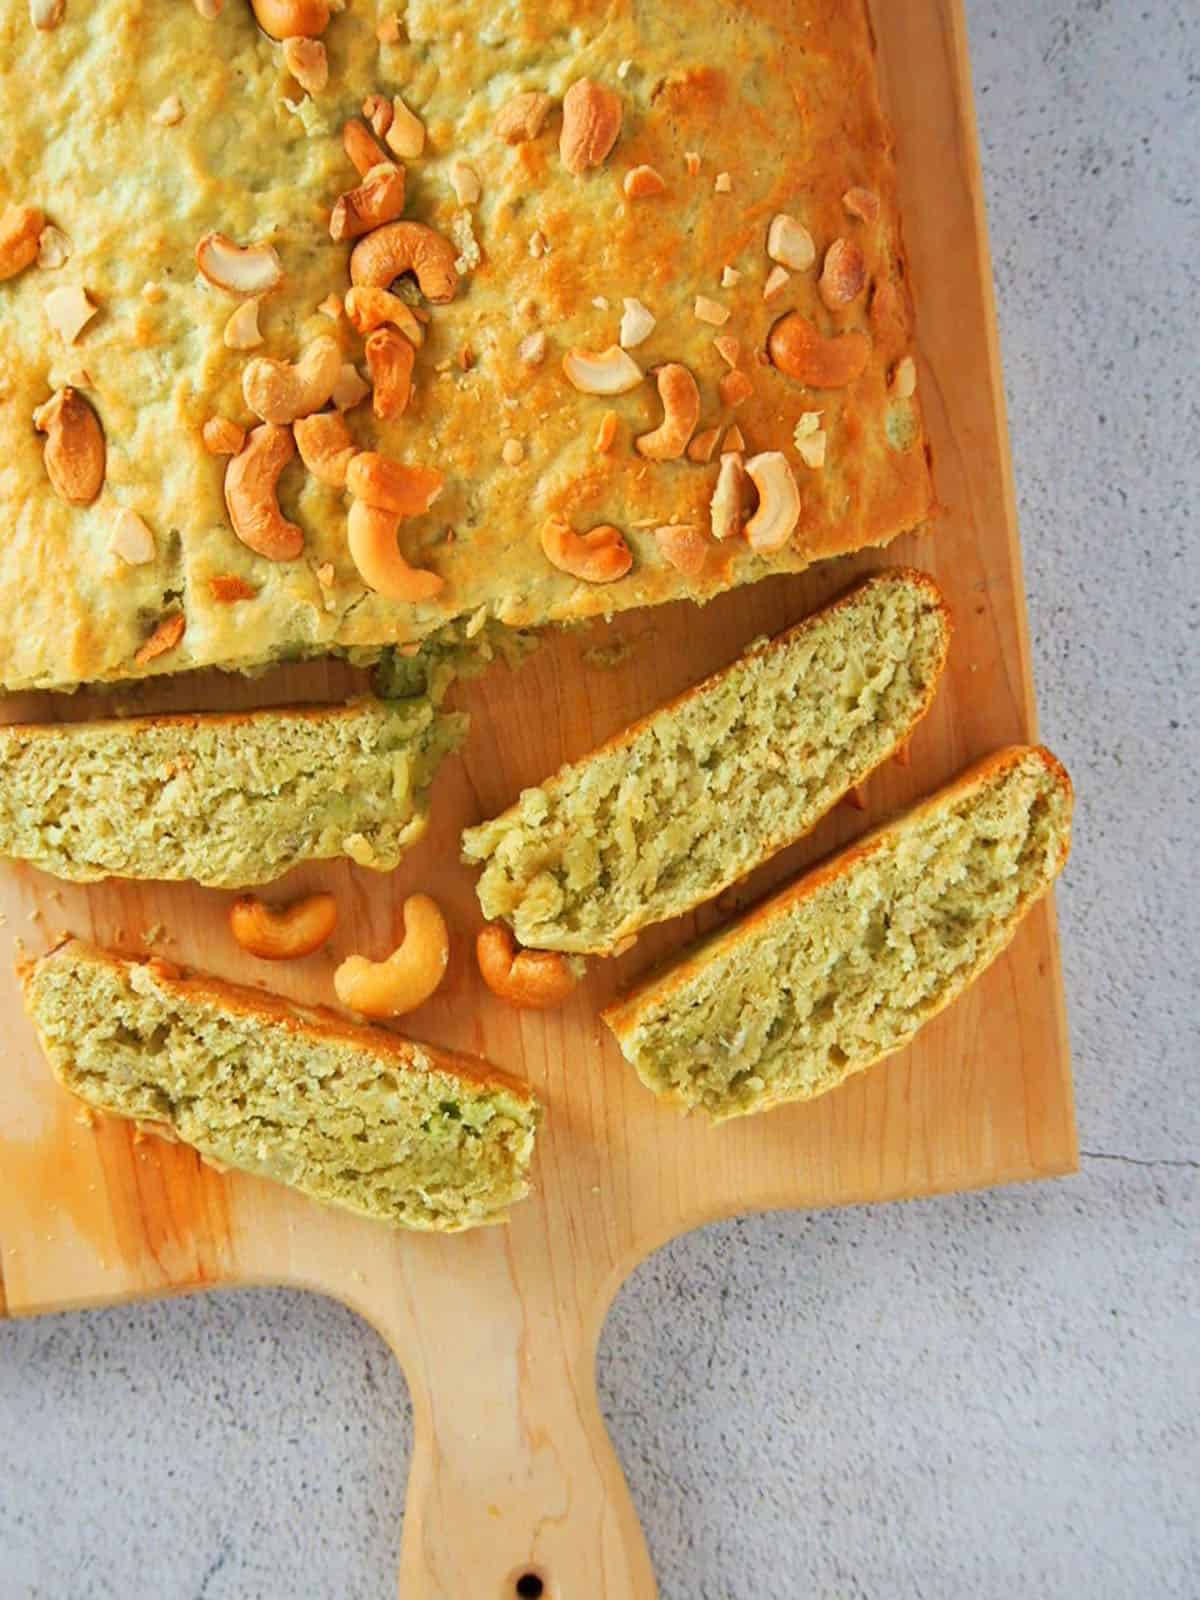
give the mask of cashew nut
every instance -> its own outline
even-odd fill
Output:
[[[237,455],[243,448],[246,436],[245,429],[230,419],[219,416],[213,416],[206,420],[201,431],[202,440],[206,450],[213,455]]]
[[[328,335],[320,335],[309,344],[294,365],[261,356],[248,362],[243,374],[243,394],[249,409],[266,422],[285,425],[320,410],[330,399],[341,372],[342,356],[337,340]]]
[[[369,588],[389,599],[415,604],[431,601],[442,589],[444,581],[436,572],[410,566],[400,553],[397,542],[400,516],[354,499],[351,505],[348,520],[348,548],[359,574]]]
[[[318,40],[295,36],[285,40],[283,44],[283,58],[287,69],[306,93],[314,97],[323,92],[328,85],[329,71],[325,45]]]
[[[248,548],[272,561],[295,560],[302,552],[305,536],[300,528],[283,517],[276,496],[276,486],[280,475],[295,453],[295,447],[290,429],[265,422],[251,431],[242,450],[228,462],[224,482],[225,499],[235,533]]]
[[[710,461],[715,450],[720,433],[720,427],[707,429],[695,435],[688,446],[686,454],[689,460],[699,463],[706,463]]]
[[[258,26],[273,39],[280,40],[297,37],[314,38],[323,33],[329,22],[330,12],[329,0],[250,0]]]
[[[393,164],[384,164],[373,169],[359,186],[339,197],[332,211],[329,230],[332,239],[337,242],[360,237],[374,229],[399,217],[403,211],[405,195],[405,170]]]
[[[634,445],[639,453],[651,460],[662,461],[677,459],[683,455],[699,421],[700,411],[700,395],[694,378],[686,367],[677,363],[668,363],[658,370],[656,382],[664,410],[664,419],[658,428],[637,438]]]
[[[655,529],[656,541],[663,556],[671,566],[687,577],[696,577],[702,572],[706,563],[709,545],[703,531],[695,525],[672,524]]]
[[[792,535],[800,516],[800,495],[791,466],[781,451],[768,451],[751,457],[746,463],[746,472],[759,493],[759,505],[745,528],[746,541],[754,549],[762,553],[773,552],[783,547]]]
[[[644,375],[637,363],[626,351],[615,345],[597,353],[572,348],[563,358],[563,370],[569,381],[580,392],[598,395],[613,395],[628,392],[642,382]]]
[[[653,166],[642,164],[632,168],[626,172],[623,182],[623,189],[626,196],[631,199],[638,199],[658,197],[666,192],[667,185],[660,173]]]
[[[423,122],[405,103],[398,94],[393,100],[393,116],[384,137],[389,148],[404,159],[416,159],[421,155],[425,144],[425,128]]]
[[[384,289],[372,287],[353,287],[347,293],[344,303],[345,312],[352,325],[360,335],[366,336],[385,324],[390,324],[398,328],[415,347],[420,348],[425,336],[424,327],[408,305],[397,296]]]
[[[381,327],[367,338],[365,348],[366,363],[373,387],[373,408],[375,416],[381,420],[391,420],[403,414],[411,396],[415,350],[411,343],[392,327]]]
[[[407,897],[403,909],[404,936],[401,944],[387,960],[375,964],[356,954],[346,958],[334,973],[334,985],[339,1001],[351,1010],[373,1018],[393,1017],[412,1011],[428,1000],[442,983],[449,961],[449,936],[445,920],[434,899],[420,894]]]
[[[808,387],[829,389],[846,387],[857,379],[866,367],[870,351],[869,341],[863,333],[854,331],[828,339],[798,312],[792,311],[779,320],[771,329],[768,339],[768,351],[771,361],[778,370]]]
[[[103,431],[90,403],[69,386],[57,391],[33,415],[35,429],[47,435],[43,456],[46,471],[55,493],[69,505],[88,506],[97,498],[104,483],[106,468],[106,449]]]
[[[859,246],[851,240],[840,238],[832,243],[827,251],[818,284],[819,293],[825,305],[832,310],[840,309],[850,304],[862,291],[866,283],[866,268],[864,256]]]
[[[745,477],[743,457],[739,451],[725,451],[721,456],[718,477],[710,504],[711,531],[715,540],[722,541],[734,536],[740,531],[743,520],[742,499]]]
[[[362,178],[379,166],[389,164],[389,156],[359,120],[350,120],[343,127],[343,150]]]
[[[230,908],[229,919],[233,936],[240,947],[258,958],[269,961],[292,960],[309,955],[322,946],[333,934],[338,920],[337,904],[333,894],[317,893],[282,908],[269,906],[254,896],[240,896]]]
[[[852,187],[846,191],[842,197],[842,203],[848,214],[866,223],[871,224],[878,220],[881,208],[880,199],[875,192],[864,187]]]
[[[606,583],[615,581],[626,575],[632,567],[632,553],[622,533],[612,525],[600,525],[580,535],[564,521],[552,520],[544,526],[541,535],[541,545],[543,552],[552,565],[564,572],[591,583]]]
[[[452,243],[427,225],[411,221],[396,221],[383,226],[359,241],[351,253],[350,273],[353,285],[388,288],[395,279],[409,272],[414,274],[422,294],[433,304],[446,303],[453,299],[458,286],[457,251]]]
[[[39,239],[45,224],[45,214],[37,207],[8,205],[0,216],[0,281],[10,279],[33,263],[38,255]]]
[[[747,374],[739,369],[733,369],[723,375],[718,384],[718,392],[722,405],[731,408],[737,408],[754,393],[753,382]]]
[[[283,280],[283,267],[272,245],[260,242],[244,247],[220,233],[213,232],[202,237],[195,247],[195,258],[198,270],[209,282],[230,292],[255,296],[266,294]]]
[[[556,1008],[563,1005],[577,985],[578,977],[562,953],[518,949],[510,931],[498,922],[484,927],[477,936],[476,953],[480,973],[489,989],[501,999],[519,1008],[542,1010]]]
[[[527,91],[515,95],[506,103],[497,116],[493,126],[495,134],[509,144],[515,145],[536,138],[552,106],[550,95],[536,91]]]
[[[341,414],[335,411],[316,413],[306,418],[298,419],[293,426],[293,435],[301,458],[309,472],[320,481],[336,488],[344,488],[347,480],[347,468],[357,449]]]
[[[778,213],[773,217],[768,229],[767,244],[767,253],[770,258],[784,267],[799,271],[806,270],[814,264],[816,257],[816,248],[811,234],[805,226],[786,213]]]
[[[623,111],[621,100],[615,92],[585,77],[573,83],[566,92],[563,102],[563,120],[560,138],[560,157],[567,170],[574,175],[580,175],[589,168],[601,165],[615,145],[621,128]]]
[[[619,336],[619,343],[622,349],[631,349],[644,342],[656,325],[657,319],[638,298],[626,297],[623,300],[623,313],[620,321]]]
[[[403,518],[423,515],[435,501],[443,486],[443,474],[435,469],[404,464],[374,452],[360,452],[350,461],[346,477],[346,486],[354,497],[378,509]]]

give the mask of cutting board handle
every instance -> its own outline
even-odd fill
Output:
[[[531,1260],[502,1228],[450,1240],[430,1240],[404,1252],[403,1328],[390,1329],[377,1304],[372,1315],[401,1358],[411,1390],[415,1427],[414,1452],[406,1499],[400,1563],[400,1600],[655,1600],[657,1590],[638,1517],[600,1412],[594,1380],[598,1322],[566,1312],[546,1258]]]

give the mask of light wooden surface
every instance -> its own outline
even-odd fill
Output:
[[[406,1237],[316,1208],[264,1182],[212,1173],[186,1149],[137,1139],[118,1122],[88,1127],[52,1082],[32,1042],[5,959],[0,981],[0,1310],[18,1315],[225,1284],[287,1283],[339,1296],[375,1324],[401,1360],[414,1398],[416,1441],[402,1542],[403,1600],[511,1600],[519,1573],[539,1572],[552,1600],[646,1600],[656,1592],[639,1526],[597,1408],[593,1372],[596,1339],[611,1297],[633,1265],[676,1232],[737,1211],[879,1200],[1065,1173],[1077,1159],[1053,906],[1039,907],[999,964],[906,1053],[813,1105],[713,1129],[660,1110],[623,1063],[595,1014],[619,986],[662,953],[997,745],[1036,733],[963,23],[956,0],[874,4],[886,98],[897,131],[907,242],[918,302],[922,390],[944,512],[933,534],[901,541],[886,552],[730,596],[699,613],[685,607],[627,617],[614,626],[631,653],[612,669],[585,659],[606,630],[555,640],[516,676],[498,669],[462,696],[475,721],[467,755],[438,778],[434,833],[391,879],[343,866],[297,872],[280,892],[321,884],[338,892],[344,916],[334,948],[292,968],[260,969],[263,984],[330,1001],[332,963],[348,949],[388,950],[402,896],[419,887],[439,897],[457,939],[443,991],[410,1021],[414,1035],[475,1051],[528,1076],[549,1110],[536,1159],[537,1190],[505,1228],[447,1240]],[[914,742],[910,767],[892,765],[869,782],[865,815],[845,808],[722,905],[650,934],[624,959],[598,964],[568,1010],[546,1016],[508,1011],[479,987],[469,950],[479,919],[470,873],[457,864],[457,831],[604,736],[885,560],[924,566],[940,579],[958,626],[946,683]],[[136,951],[160,924],[165,955],[244,979],[246,968],[224,925],[229,897],[174,885],[104,885],[80,891],[17,867],[0,872],[3,937],[39,949],[63,928]],[[353,678],[340,666],[311,665],[250,685],[212,678],[125,695],[121,708],[243,705],[338,694]],[[82,698],[11,701],[6,717],[83,717],[98,703]]]

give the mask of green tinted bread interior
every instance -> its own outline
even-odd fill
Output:
[[[477,892],[486,917],[508,921],[523,945],[575,952],[605,952],[645,926],[693,909],[803,834],[906,740],[930,703],[948,653],[949,623],[939,590],[926,575],[897,568],[870,579],[836,603],[773,640],[752,648],[729,667],[520,798],[510,811],[463,834],[466,859],[485,863]]]
[[[217,1163],[291,1185],[313,1199],[405,1227],[449,1232],[502,1220],[509,1205],[524,1194],[539,1112],[532,1094],[476,1062],[210,980],[185,978],[160,964],[128,962],[73,940],[25,969],[26,1004],[55,1075],[68,1090],[99,1111],[160,1125]]]
[[[818,1095],[911,1041],[923,1024],[965,988],[1009,942],[1019,922],[1061,869],[1069,847],[1072,796],[1066,773],[1045,751],[1007,751],[909,814],[828,862],[655,977],[604,1014],[625,1055],[649,1088],[687,1110],[698,1109],[719,1120]]]
[[[390,702],[369,700],[331,708],[148,718],[0,729],[0,854],[23,859],[62,878],[86,881],[112,877],[192,880],[209,886],[235,888],[268,882],[302,862],[343,856],[378,870],[391,870],[427,829],[430,785],[443,757],[463,742],[466,718],[439,712],[425,696]]]

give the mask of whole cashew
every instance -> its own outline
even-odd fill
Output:
[[[565,957],[559,953],[518,949],[510,931],[499,922],[484,927],[477,936],[476,953],[480,973],[489,989],[500,998],[519,1008],[541,1010],[557,1008],[565,1002],[577,985],[578,979]]]
[[[241,948],[260,959],[274,961],[295,959],[309,955],[322,946],[333,934],[338,920],[337,904],[332,894],[318,893],[281,908],[270,907],[255,896],[240,896],[230,908],[229,918],[232,935]]]
[[[375,452],[363,451],[354,456],[349,465],[346,477],[346,486],[354,497],[368,505],[400,517],[410,517],[424,514],[436,499],[444,484],[443,474],[435,469],[405,464]]]
[[[365,348],[366,361],[373,387],[373,412],[381,420],[391,420],[403,414],[411,396],[415,349],[407,339],[393,328],[381,327],[367,337]]]
[[[405,195],[405,168],[388,163],[372,170],[359,186],[339,197],[333,208],[329,232],[336,243],[359,237],[372,230],[399,217],[403,211]]]
[[[329,0],[251,0],[253,12],[260,28],[271,37],[280,40],[296,37],[315,38],[322,34],[329,23],[330,11]]]
[[[403,910],[404,936],[401,944],[387,960],[375,964],[356,954],[346,958],[334,973],[334,985],[339,1001],[348,1008],[369,1017],[382,1018],[404,1014],[417,1008],[433,995],[443,980],[449,962],[449,936],[444,918],[436,902],[424,894],[407,897]]]
[[[276,496],[277,479],[296,453],[291,430],[266,422],[252,430],[242,450],[228,462],[224,482],[225,499],[235,533],[248,548],[270,560],[281,561],[297,559],[304,548],[304,534],[300,528],[283,517]]]
[[[331,397],[341,372],[342,356],[337,340],[323,334],[309,344],[294,365],[261,356],[248,362],[243,374],[243,394],[249,409],[266,422],[284,425],[319,411]]]
[[[857,330],[832,338],[825,338],[816,327],[798,312],[791,311],[774,325],[768,337],[768,352],[773,365],[786,375],[811,388],[843,388],[855,381],[865,369],[871,347],[866,336]]]
[[[350,260],[351,280],[357,286],[388,288],[397,277],[412,272],[422,293],[431,303],[446,303],[453,299],[458,286],[457,253],[453,244],[427,225],[410,221],[396,221],[383,226],[359,241],[352,252]]]
[[[413,604],[430,601],[441,591],[444,581],[441,576],[429,570],[411,567],[400,553],[397,542],[400,516],[354,499],[351,505],[348,520],[348,543],[350,554],[361,577],[370,589],[390,599]]]
[[[699,421],[700,411],[700,395],[694,378],[686,367],[677,363],[668,363],[658,370],[656,379],[659,395],[664,407],[664,419],[658,428],[637,438],[634,445],[639,453],[651,460],[662,461],[677,459],[683,455]]]
[[[627,574],[632,566],[632,553],[624,537],[618,529],[610,525],[601,525],[581,535],[564,522],[553,519],[542,528],[541,541],[543,553],[553,566],[573,576],[592,583],[606,583],[618,580]]]
[[[298,419],[293,426],[293,435],[302,460],[310,473],[320,481],[336,488],[344,488],[347,480],[347,469],[357,450],[341,414],[335,411],[316,413],[306,418]]]
[[[45,214],[37,207],[8,205],[0,216],[0,281],[12,278],[31,264],[38,256],[39,240],[45,225]]]
[[[781,451],[769,451],[752,456],[745,464],[745,471],[759,493],[759,505],[744,528],[747,544],[761,553],[773,552],[787,544],[799,520],[802,504],[792,467]]]
[[[83,506],[91,504],[100,493],[106,475],[106,445],[101,425],[89,402],[69,386],[55,392],[33,415],[34,427],[47,435],[43,456],[45,468],[55,493],[69,505]]]

